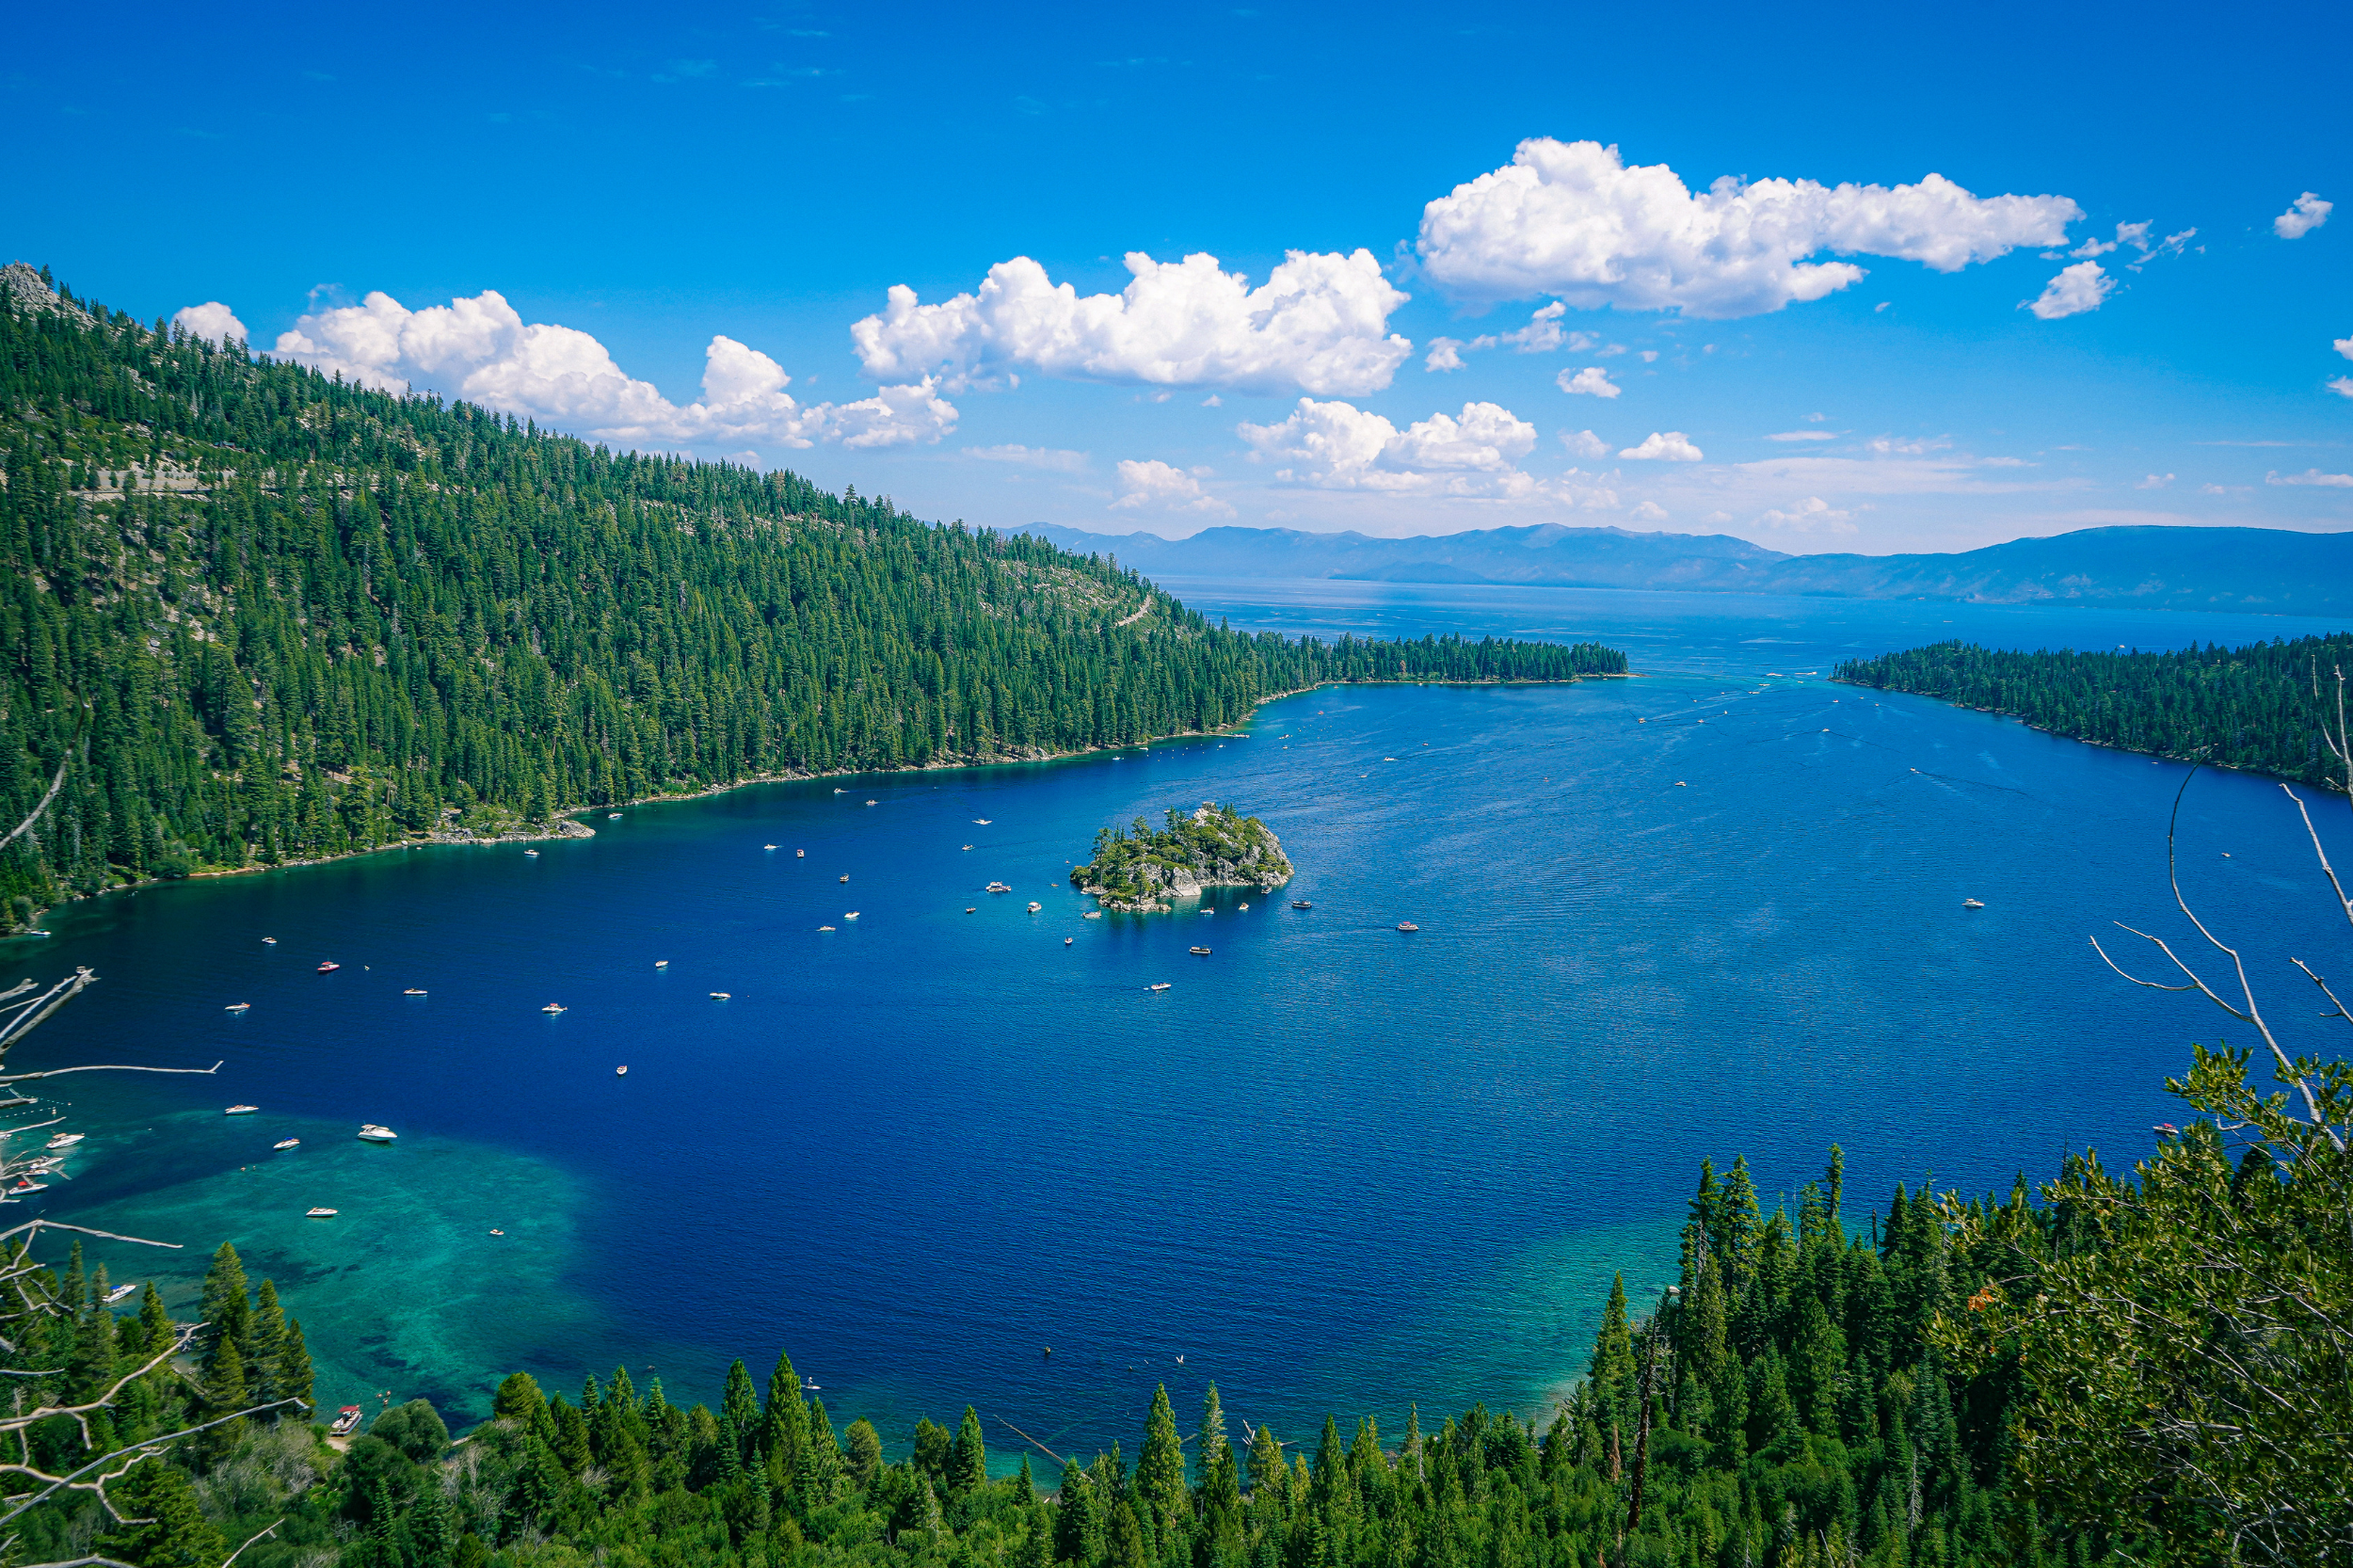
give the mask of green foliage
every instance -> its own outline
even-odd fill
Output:
[[[1072,885],[1097,895],[1110,908],[1150,909],[1176,888],[1219,886],[1255,887],[1267,891],[1289,880],[1294,870],[1273,833],[1259,818],[1240,816],[1230,806],[1206,802],[1191,813],[1169,809],[1164,829],[1154,831],[1139,816],[1128,830],[1098,829],[1087,863],[1076,866],[1070,874]]]
[[[343,854],[441,834],[503,832],[582,807],[774,776],[1033,757],[1230,726],[1268,696],[1334,680],[1551,680],[1625,669],[1623,654],[1598,647],[1449,639],[1321,642],[1230,632],[1155,593],[1131,570],[1029,538],[921,523],[883,500],[824,493],[796,475],[605,451],[468,406],[383,393],[232,352],[96,307],[92,323],[0,304],[0,817],[22,818],[66,763],[67,785],[38,828],[0,856],[0,906],[20,925],[38,904],[132,879]]]
[[[2105,745],[2183,760],[2197,759],[2315,785],[2344,788],[2343,767],[2332,781],[2330,760],[2321,740],[2324,723],[2334,731],[2338,667],[2353,664],[2353,632],[2223,649],[2213,645],[2167,652],[2005,651],[1955,641],[1838,664],[1835,679],[1873,688],[1907,692],[2016,716],[2051,732]]]
[[[2168,1085],[2205,1116],[2165,1142],[2130,1182],[2109,1175],[2093,1156],[2073,1158],[2041,1194],[2050,1224],[2029,1223],[2019,1205],[1990,1212],[1949,1208],[1959,1243],[1977,1256],[1964,1309],[1941,1317],[1936,1336],[1961,1368],[2014,1368],[2023,1388],[2013,1430],[2016,1466],[2039,1496],[2073,1517],[2146,1532],[2187,1559],[2224,1548],[2249,1562],[2353,1560],[2353,1163],[2340,1139],[2353,1121],[2353,1074],[2344,1063],[2296,1064],[2313,1092],[2309,1121],[2247,1083],[2245,1053],[2199,1049],[2192,1071]]]

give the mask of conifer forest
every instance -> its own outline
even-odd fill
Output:
[[[1269,696],[1335,680],[1561,680],[1625,670],[1624,654],[1600,646],[1438,638],[1397,642],[1243,635],[1209,624],[1111,559],[1076,556],[1028,537],[923,523],[879,498],[827,494],[792,473],[606,451],[465,405],[370,391],[228,350],[44,287],[0,292],[0,542],[9,568],[0,616],[0,815],[15,824],[57,785],[41,821],[0,856],[0,923],[25,924],[40,905],[135,880],[285,863],[440,836],[497,835],[578,808],[776,776],[1037,758],[1224,728]]]

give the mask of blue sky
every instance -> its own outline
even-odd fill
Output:
[[[1952,549],[2117,521],[2353,527],[2353,148],[2338,83],[2353,14],[2336,7],[1816,8],[54,8],[15,19],[0,87],[21,150],[0,248],[148,319],[194,307],[189,323],[378,381],[457,393],[618,442],[784,466],[945,519],[1180,534],[1225,521],[1406,535],[1542,521],[1737,534],[1785,551]]]

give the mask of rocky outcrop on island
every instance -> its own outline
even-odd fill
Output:
[[[1106,909],[1128,912],[1167,912],[1172,900],[1193,897],[1210,887],[1247,887],[1268,891],[1289,881],[1295,872],[1273,833],[1257,818],[1241,816],[1229,807],[1207,802],[1189,815],[1175,809],[1168,811],[1166,828],[1156,832],[1139,816],[1128,830],[1106,828],[1097,833],[1089,862],[1074,868],[1070,880],[1083,892],[1096,896]]]

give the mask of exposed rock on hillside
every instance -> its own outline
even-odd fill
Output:
[[[1165,829],[1155,832],[1139,817],[1128,831],[1106,828],[1097,833],[1089,863],[1074,868],[1070,880],[1084,892],[1096,895],[1106,908],[1128,912],[1166,911],[1170,900],[1195,896],[1209,887],[1251,887],[1269,891],[1289,880],[1295,872],[1273,832],[1258,818],[1240,816],[1230,808],[1206,802],[1189,816],[1170,809]]]

